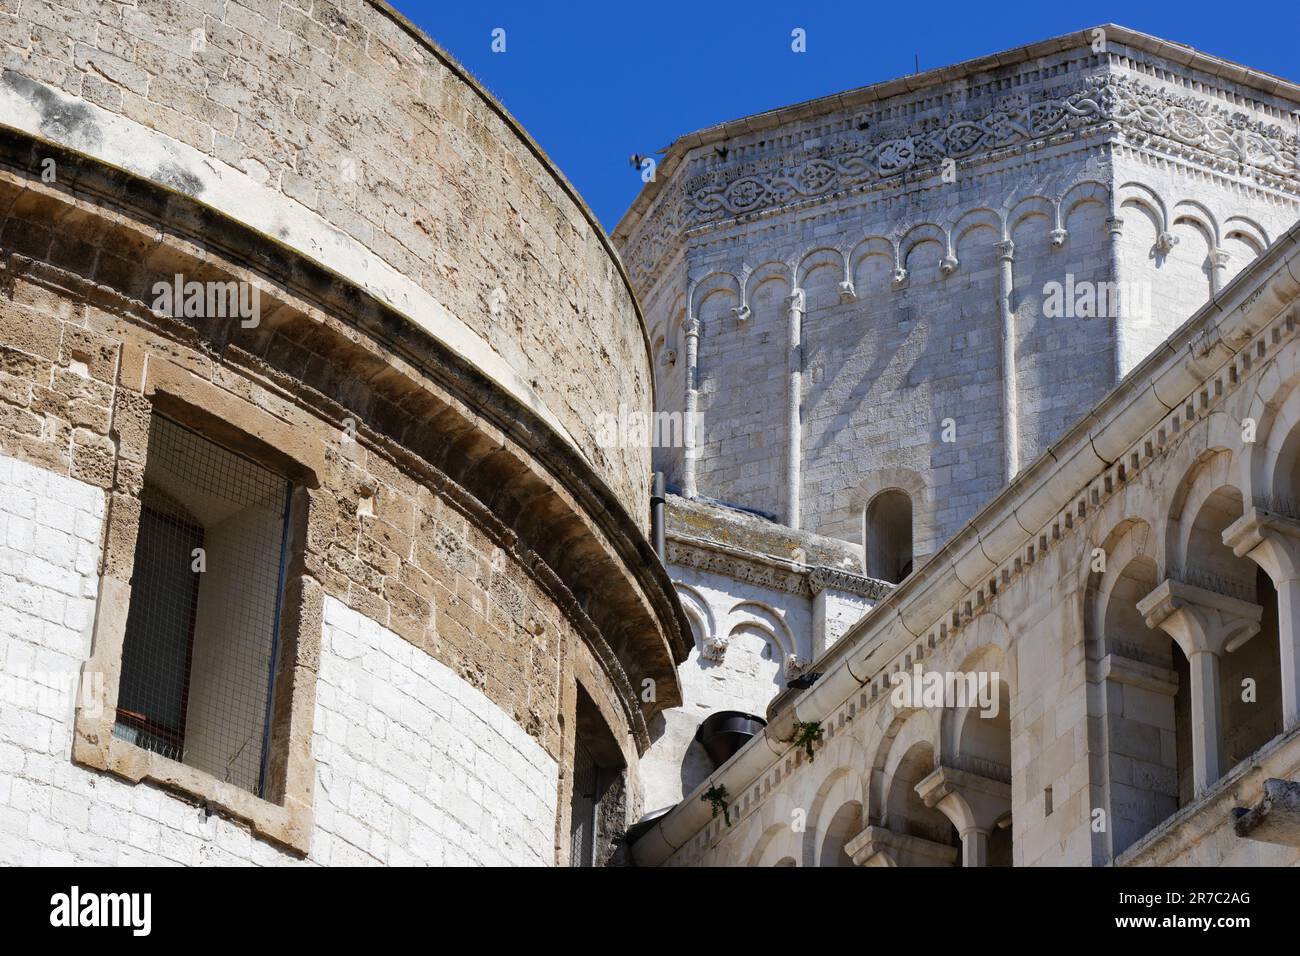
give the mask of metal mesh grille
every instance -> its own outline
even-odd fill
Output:
[[[576,867],[589,867],[593,865],[598,782],[599,771],[593,755],[581,741],[577,741],[575,750],[573,788],[571,811],[570,865]]]
[[[265,784],[268,726],[283,582],[289,483],[283,478],[157,414],[152,420],[124,645],[115,735],[210,773],[224,781],[261,795]]]

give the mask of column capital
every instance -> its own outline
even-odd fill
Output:
[[[683,331],[685,335],[693,337],[698,337],[700,330],[700,321],[696,318],[692,316],[687,318],[683,324]]]
[[[1010,261],[1014,258],[1015,244],[1013,240],[1009,239],[999,241],[995,245],[995,252],[1000,261]]]
[[[1143,616],[1148,627],[1158,627],[1170,635],[1189,659],[1200,653],[1224,654],[1238,648],[1259,631],[1263,609],[1260,605],[1176,580],[1169,577],[1137,604],[1137,609]]]
[[[1011,810],[1011,787],[1008,783],[948,766],[940,766],[916,785],[916,791],[926,806],[939,809],[948,817],[960,834],[973,830],[991,832],[999,819]]]
[[[788,309],[802,312],[806,312],[805,301],[805,294],[803,288],[796,288],[792,290],[791,294],[785,297],[785,304]]]
[[[895,867],[900,866],[951,866],[957,862],[958,852],[956,848],[914,836],[896,833],[884,827],[871,824],[845,844],[845,851],[857,866]]]
[[[1117,216],[1110,216],[1105,221],[1105,227],[1108,233],[1115,237],[1119,236],[1123,232],[1124,222],[1123,217]]]
[[[1227,527],[1222,534],[1223,542],[1239,557],[1248,557],[1264,569],[1276,586],[1286,581],[1300,579],[1300,522],[1293,518],[1252,505],[1246,509],[1242,517]]]

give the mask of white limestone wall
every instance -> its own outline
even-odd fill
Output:
[[[558,766],[532,738],[484,695],[447,668],[390,631],[328,596],[325,602],[325,630],[313,747],[319,767],[315,806],[317,833],[331,848],[331,862],[380,862],[392,864],[473,865],[546,864],[553,860]]]
[[[700,744],[693,737],[701,721],[715,711],[736,710],[764,717],[768,703],[785,687],[784,658],[793,652],[806,661],[811,659],[813,627],[811,601],[804,596],[777,592],[715,574],[670,565],[669,570],[694,628],[695,644],[687,660],[678,667],[684,704],[659,715],[651,722],[652,744],[638,764],[647,812],[675,804],[702,782],[714,768]],[[710,660],[703,651],[706,644],[716,638],[727,642],[721,661]]]
[[[1121,243],[1121,280],[1126,287],[1134,284],[1151,302],[1150,316],[1134,314],[1127,318],[1126,346],[1123,358],[1125,373],[1136,365],[1211,297],[1211,252],[1216,247],[1226,254],[1226,265],[1219,279],[1224,286],[1251,262],[1259,252],[1300,218],[1300,204],[1293,198],[1255,186],[1247,186],[1227,174],[1207,175],[1173,164],[1156,165],[1134,150],[1116,149],[1113,162],[1123,228]],[[1165,252],[1158,250],[1155,240],[1163,230],[1179,241]]]
[[[318,773],[310,864],[543,864],[552,861],[558,774],[556,763],[501,710],[443,666],[379,625],[327,597],[313,744]],[[0,865],[273,865],[305,862],[249,834],[248,830],[147,784],[135,785],[76,766],[70,758],[76,679],[90,648],[104,507],[103,492],[92,486],[0,455]]]

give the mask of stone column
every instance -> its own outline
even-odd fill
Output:
[[[1239,647],[1259,631],[1262,609],[1259,605],[1173,580],[1166,580],[1138,603],[1137,608],[1149,627],[1159,627],[1171,636],[1188,659],[1190,667],[1194,791],[1198,797],[1211,787],[1223,772],[1222,725],[1222,705],[1219,680],[1220,656]]]
[[[1223,541],[1239,556],[1249,557],[1269,575],[1277,592],[1278,608],[1283,724],[1284,732],[1300,726],[1300,521],[1252,506],[1244,515],[1223,532]]]
[[[803,315],[805,311],[805,296],[803,290],[796,288],[786,299],[788,326],[787,356],[788,384],[787,407],[787,485],[786,524],[792,528],[800,528],[801,453],[801,409],[802,363],[801,330]]]
[[[1222,775],[1224,759],[1222,741],[1222,701],[1220,689],[1220,654],[1209,650],[1200,650],[1189,654],[1194,789],[1197,796],[1209,788]]]
[[[1210,253],[1210,274],[1211,296],[1217,295],[1225,283],[1225,279],[1231,254],[1221,248],[1215,248]]]
[[[1011,789],[1010,784],[974,773],[942,765],[917,784],[916,790],[926,805],[940,809],[957,830],[962,842],[962,867],[983,867],[988,865],[988,841],[997,822],[1008,814],[1011,808]]]
[[[1110,308],[1114,315],[1114,383],[1118,383],[1125,374],[1124,356],[1127,345],[1127,334],[1120,274],[1121,252],[1120,246],[1123,226],[1123,218],[1116,216],[1107,218],[1105,224],[1108,236],[1107,255],[1109,280],[1111,284],[1112,295]]]
[[[698,401],[697,376],[698,344],[700,328],[699,320],[692,316],[686,319],[683,328],[686,339],[685,346],[685,403],[683,429],[684,445],[683,491],[685,498],[692,499],[697,496],[696,466],[698,453],[697,446]]]
[[[1019,470],[1018,401],[1017,373],[1015,363],[1015,319],[1012,305],[1014,244],[1010,239],[997,243],[996,250],[999,263],[997,295],[1001,325],[1004,446],[1004,478],[1009,483]]]

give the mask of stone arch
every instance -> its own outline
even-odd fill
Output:
[[[1106,653],[1104,646],[1105,624],[1104,613],[1112,592],[1122,581],[1123,570],[1136,561],[1144,567],[1149,563],[1153,587],[1162,577],[1162,561],[1157,535],[1149,522],[1139,517],[1125,517],[1116,523],[1104,538],[1090,550],[1082,569],[1085,579],[1084,631],[1086,640],[1093,644],[1099,657]],[[1094,569],[1093,552],[1099,547],[1105,557],[1104,572]],[[1140,600],[1149,590],[1134,600]]]
[[[738,855],[747,867],[758,867],[784,865],[797,865],[798,849],[790,823],[777,820],[769,820],[759,833],[752,847]],[[792,861],[787,864],[785,860]]]
[[[962,214],[952,225],[949,231],[955,256],[959,261],[963,255],[963,240],[972,233],[983,230],[989,230],[994,233],[995,241],[1005,239],[1005,224],[1001,214],[990,207],[977,207]]]
[[[858,242],[852,249],[846,261],[851,274],[855,273],[858,266],[864,259],[874,256],[879,256],[887,259],[891,267],[899,264],[898,247],[892,239],[882,236],[869,236]]]
[[[790,676],[802,665],[803,659],[799,656],[796,638],[780,612],[766,603],[750,600],[737,602],[727,613],[729,643],[736,635],[749,634],[758,636],[769,644],[779,665],[778,673]]]
[[[792,286],[792,278],[794,271],[789,263],[776,260],[769,260],[752,269],[747,276],[744,289],[744,301],[752,305],[755,299],[755,293],[763,286],[769,283],[778,283],[783,286],[787,295]]]
[[[804,866],[828,866],[851,865],[843,846],[865,827],[865,787],[861,769],[867,765],[866,752],[860,741],[848,733],[837,737],[819,751],[816,767],[825,764],[828,768],[818,782],[808,807],[807,825],[802,843]]]
[[[910,263],[913,252],[922,244],[933,243],[939,246],[941,258],[953,259],[948,233],[940,225],[930,222],[915,224],[905,232],[899,242],[899,265],[904,269],[911,269]]]
[[[1256,255],[1262,252],[1270,243],[1267,231],[1262,225],[1252,218],[1238,214],[1234,214],[1227,217],[1224,223],[1225,233],[1225,239],[1237,234],[1251,243],[1255,250]]]
[[[1217,216],[1204,204],[1195,200],[1182,199],[1176,202],[1174,208],[1174,222],[1183,219],[1196,223],[1212,246],[1217,247],[1221,241],[1220,227]]]
[[[842,865],[842,861],[839,857],[844,845],[862,829],[862,796],[860,782],[853,768],[835,765],[820,783],[809,811],[808,823],[803,842],[804,865],[819,867]],[[856,811],[856,816],[849,822],[857,828],[849,832],[840,811],[847,807]]]
[[[916,720],[915,716],[907,722],[895,741],[886,762],[883,792],[883,827],[897,836],[933,847],[957,847],[956,830],[941,810],[926,805],[918,790],[919,785],[933,773],[936,767],[932,722],[926,722],[931,732],[922,738],[908,734],[908,725]]]
[[[1114,526],[1101,545],[1106,555],[1105,570],[1090,572],[1085,597],[1085,631],[1089,658],[1098,662],[1100,690],[1097,716],[1102,749],[1099,785],[1109,822],[1106,831],[1093,835],[1094,851],[1109,861],[1177,809],[1180,769],[1190,781],[1190,735],[1187,680],[1176,659],[1181,653],[1163,631],[1150,628],[1137,606],[1161,581],[1157,537],[1147,520],[1128,516]]]
[[[956,670],[960,673],[982,673],[988,675],[989,685],[1005,686],[1007,694],[1005,716],[1009,722],[1012,691],[1015,687],[1013,656],[1008,653],[1010,645],[1010,630],[997,618],[986,614],[979,618],[963,631],[963,635],[979,630],[979,635],[971,634],[973,647],[962,658]],[[961,740],[970,708],[945,707],[940,715],[937,757],[939,764],[960,768]],[[1010,769],[1009,739],[1005,769],[1009,777]],[[1002,702],[999,697],[999,720],[1003,717]]]
[[[878,725],[882,732],[875,744],[867,749],[873,756],[866,788],[867,798],[866,819],[873,824],[884,825],[887,817],[886,797],[889,778],[893,768],[890,762],[891,754],[904,750],[918,742],[928,743],[932,753],[937,754],[939,747],[938,730],[932,713],[922,708],[912,707],[897,709],[891,705],[882,712]],[[887,680],[885,693],[891,689]]]
[[[1223,607],[1223,597],[1236,601],[1227,605],[1230,618],[1213,630],[1180,628],[1169,631],[1188,660],[1199,663],[1211,689],[1198,692],[1193,684],[1191,707],[1193,727],[1218,728],[1218,734],[1205,733],[1208,743],[1196,771],[1197,789],[1203,789],[1281,732],[1283,724],[1278,597],[1271,577],[1249,557],[1240,556],[1224,541],[1225,531],[1241,519],[1250,500],[1235,480],[1241,472],[1231,452],[1218,447],[1200,454],[1180,483],[1171,510],[1168,537],[1169,576],[1197,590],[1178,600],[1192,606]],[[1188,800],[1187,787],[1180,785],[1180,799]],[[1197,715],[1211,713],[1215,724]],[[1253,692],[1243,693],[1248,683]]]
[[[851,250],[846,261],[849,279],[853,283],[856,293],[860,299],[871,289],[889,289],[892,272],[898,267],[898,251],[895,243],[890,239],[879,236],[871,236],[860,241]]]
[[[1193,577],[1207,584],[1216,579],[1228,586],[1250,584],[1243,577],[1244,569],[1249,568],[1251,578],[1254,573],[1249,561],[1235,557],[1222,541],[1220,532],[1243,513],[1244,499],[1236,479],[1237,473],[1232,452],[1223,447],[1209,448],[1198,455],[1175,487],[1168,512],[1164,544],[1165,574],[1190,581]]]
[[[1006,231],[1009,238],[1014,238],[1016,232],[1030,220],[1042,217],[1046,222],[1048,231],[1060,227],[1058,205],[1049,197],[1035,194],[1020,198],[1006,207],[1005,214]]]
[[[914,533],[914,503],[906,492],[897,488],[889,488],[880,492],[867,503],[863,524],[863,553],[864,569],[867,576],[893,584],[898,584],[911,574],[915,564]]]
[[[851,515],[857,516],[860,523],[857,529],[858,541],[864,545],[864,570],[866,538],[865,520],[869,503],[883,492],[896,489],[904,493],[910,498],[912,509],[912,537],[913,567],[917,567],[937,546],[937,531],[928,487],[920,472],[903,467],[886,467],[873,470],[867,474],[850,493],[848,507]]]
[[[689,313],[698,318],[704,303],[714,296],[721,294],[733,296],[738,306],[743,299],[743,291],[739,279],[733,274],[723,271],[715,271],[707,274],[691,283]]]
[[[1252,500],[1274,506],[1269,510],[1281,510],[1285,513],[1298,513],[1291,503],[1300,503],[1300,474],[1296,474],[1297,457],[1300,453],[1300,348],[1293,344],[1282,351],[1258,379],[1246,416],[1255,422],[1255,441],[1245,445],[1239,484]]]
[[[1117,207],[1121,209],[1132,208],[1142,211],[1152,220],[1157,236],[1168,232],[1170,224],[1165,201],[1157,191],[1146,185],[1135,181],[1130,181],[1121,185],[1117,191],[1118,198]]]
[[[817,247],[804,254],[799,263],[795,272],[796,278],[796,287],[803,287],[808,276],[816,270],[828,268],[833,269],[837,277],[836,282],[840,281],[846,276],[846,261],[842,252],[838,249],[831,247]]]
[[[1068,230],[1070,217],[1077,208],[1089,204],[1097,204],[1109,210],[1111,195],[1109,187],[1104,183],[1094,180],[1083,180],[1068,188],[1058,202],[1059,225]]]
[[[707,642],[718,633],[715,618],[711,607],[706,597],[697,589],[690,585],[680,582],[673,582],[674,588],[679,598],[691,626],[697,648],[702,652]]]
[[[667,356],[669,366],[676,368],[684,365],[679,360],[685,345],[685,334],[684,329],[688,314],[685,305],[686,299],[683,294],[678,299],[670,313],[672,317],[668,332],[666,344],[671,355]]]
[[[829,247],[818,247],[807,252],[800,261],[796,270],[796,287],[803,290],[806,314],[810,316],[820,311],[840,304],[842,291],[847,280],[844,256],[840,250]]]

